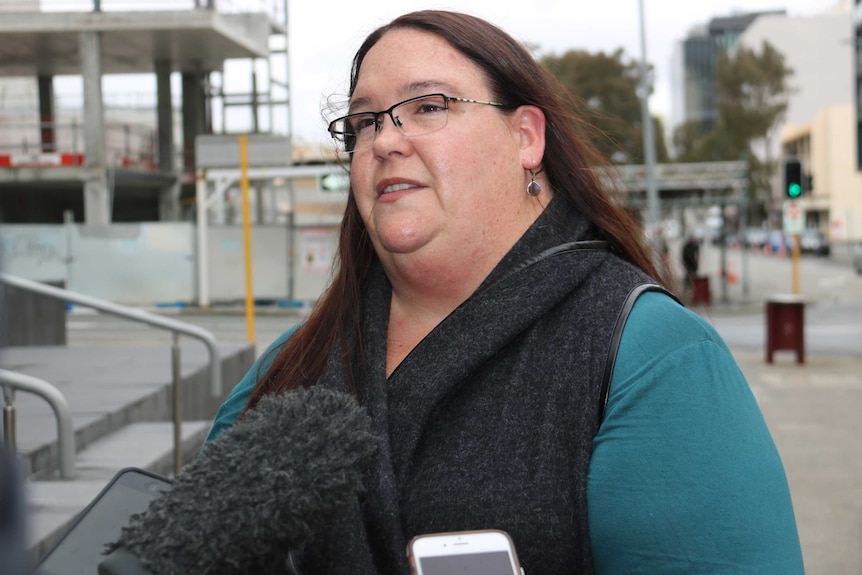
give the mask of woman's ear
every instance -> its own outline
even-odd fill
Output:
[[[541,164],[545,148],[545,116],[542,110],[536,106],[526,105],[518,108],[516,113],[518,116],[522,165],[524,169],[535,169]]]

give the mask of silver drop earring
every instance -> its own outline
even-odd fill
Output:
[[[534,197],[539,195],[542,189],[540,184],[536,180],[536,174],[533,170],[529,170],[531,176],[531,180],[527,186],[526,189],[527,194]]]

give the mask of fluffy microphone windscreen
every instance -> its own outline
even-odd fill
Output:
[[[181,471],[170,490],[152,502],[146,512],[132,517],[113,548],[124,547],[133,552],[144,566],[156,575],[183,575],[265,573],[283,571],[288,551],[304,544],[362,490],[361,479],[377,446],[368,416],[352,396],[318,387],[266,397],[216,440],[205,447],[200,456]]]

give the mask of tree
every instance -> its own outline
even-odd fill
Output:
[[[741,46],[730,53],[723,54],[718,60],[715,75],[715,83],[718,117],[714,130],[708,131],[698,122],[689,122],[675,130],[674,139],[678,161],[689,161],[748,160],[749,178],[749,190],[754,203],[765,203],[770,194],[770,178],[776,169],[776,161],[768,156],[769,142],[786,113],[790,91],[787,81],[794,71],[786,66],[784,56],[768,42],[764,42],[760,52]],[[760,143],[767,152],[765,157],[759,157],[752,149]]]
[[[777,168],[777,160],[769,157],[770,141],[776,129],[786,114],[790,92],[787,81],[793,73],[792,69],[786,66],[784,56],[768,42],[763,42],[761,54],[746,48],[739,49],[732,57],[723,57],[719,60],[716,71],[716,82],[720,123],[733,144],[741,149],[749,162],[749,187],[755,204],[766,204],[771,194],[770,178]],[[753,153],[753,146],[759,143],[766,149],[765,158]]]
[[[586,123],[590,128],[586,135],[601,153],[616,163],[643,163],[643,138],[640,101],[637,94],[640,70],[638,62],[627,59],[622,48],[610,54],[603,52],[595,54],[581,50],[570,50],[559,56],[553,55],[544,56],[540,61],[572,96],[572,112]],[[656,154],[659,161],[665,161],[668,155],[661,136],[661,123],[655,120]]]
[[[674,131],[673,140],[677,160],[681,162],[705,162],[737,160],[743,157],[743,150],[730,142],[724,129],[720,126],[713,130],[708,130],[704,122],[697,120],[693,120],[683,124]]]
[[[768,42],[764,42],[761,54],[742,46],[730,56],[726,54],[719,58],[716,69],[716,86],[719,122],[733,143],[748,150],[751,144],[757,140],[767,138],[786,113],[790,91],[786,81],[794,72],[785,65],[785,57]]]

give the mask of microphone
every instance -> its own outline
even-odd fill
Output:
[[[99,565],[99,575],[246,574],[284,571],[289,551],[307,542],[362,491],[361,480],[379,443],[371,431],[371,419],[352,396],[318,386],[288,392],[279,396],[267,396],[210,444],[206,445],[197,459],[183,468],[168,491],[152,501],[144,513],[133,515],[117,542],[110,544],[111,555]]]

